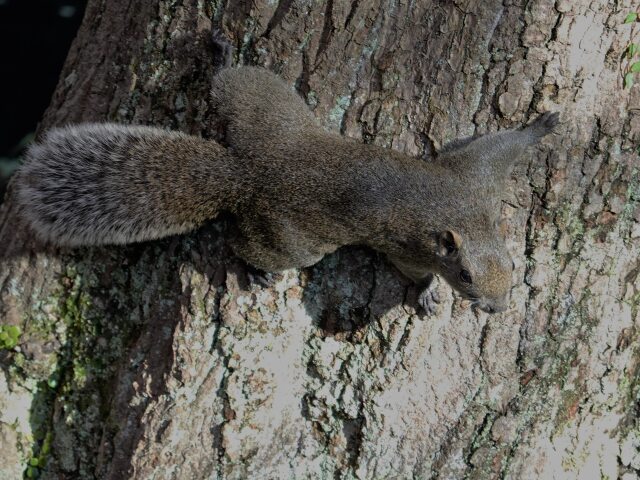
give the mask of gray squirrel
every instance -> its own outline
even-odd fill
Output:
[[[151,127],[111,124],[84,124],[53,129],[29,149],[15,182],[17,201],[30,227],[44,240],[67,246],[123,244],[148,240],[187,232],[224,212],[231,214],[235,232],[230,241],[233,252],[251,265],[267,272],[310,266],[343,245],[365,245],[383,253],[404,275],[426,289],[434,273],[442,276],[463,297],[488,314],[506,310],[514,265],[498,232],[499,197],[514,163],[527,146],[536,144],[558,124],[559,113],[544,113],[527,127],[455,141],[429,162],[384,148],[364,144],[320,128],[304,100],[277,76],[263,68],[247,66],[223,69],[213,78],[212,104],[225,128],[225,146],[215,141]],[[214,43],[224,54],[227,67],[233,51],[225,40],[214,34]]]

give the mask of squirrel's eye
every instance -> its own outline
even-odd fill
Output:
[[[472,284],[472,280],[471,275],[469,271],[462,269],[459,275],[462,282],[469,284]]]

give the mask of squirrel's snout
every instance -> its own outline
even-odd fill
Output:
[[[506,301],[486,301],[486,300],[478,303],[477,305],[479,309],[487,313],[492,314],[504,312],[507,308]]]

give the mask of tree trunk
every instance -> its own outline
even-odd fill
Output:
[[[65,123],[102,120],[156,125],[212,138],[217,128],[207,98],[214,63],[208,38],[212,23],[222,26],[238,49],[240,62],[262,65],[276,71],[302,94],[322,124],[345,135],[424,157],[453,138],[518,126],[544,110],[562,111],[562,128],[519,162],[503,202],[504,230],[515,265],[510,310],[498,316],[475,312],[440,280],[434,285],[442,300],[435,315],[419,314],[411,287],[379,254],[361,248],[343,248],[312,268],[285,272],[268,288],[253,282],[225,244],[225,222],[213,222],[191,235],[124,247],[63,249],[39,246],[21,224],[9,193],[0,213],[0,323],[22,328],[15,347],[8,338],[0,355],[0,477],[182,479],[388,478],[633,479],[640,473],[640,311],[640,88],[623,89],[624,52],[632,37],[632,25],[622,25],[626,14],[638,7],[630,0],[437,1],[345,0],[164,1],[92,0],[40,130]],[[461,206],[474,201],[473,192],[458,192]]]

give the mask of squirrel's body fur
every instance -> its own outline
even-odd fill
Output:
[[[274,265],[261,263],[265,252],[283,251],[281,267],[311,265],[342,244],[364,244],[385,253],[405,275],[417,282],[434,272],[442,274],[453,287],[490,311],[505,309],[506,296],[511,284],[512,261],[498,232],[500,194],[514,163],[527,146],[535,144],[557,124],[558,114],[545,114],[526,128],[461,140],[447,147],[431,162],[372,145],[366,145],[327,131],[319,126],[300,97],[277,76],[259,67],[225,69],[214,78],[212,93],[213,107],[225,126],[225,138],[235,155],[264,168],[262,190],[255,200],[257,208],[251,208],[240,218],[243,246],[235,250],[249,262],[271,271]],[[454,258],[442,258],[440,233],[456,231],[456,238],[464,239],[462,252],[456,244]],[[458,276],[461,264],[473,272],[481,288],[464,286]],[[260,236],[261,225],[278,226],[265,238]]]
[[[499,194],[513,162],[526,146],[535,143],[557,123],[557,115],[544,115],[527,128],[462,141],[446,149],[432,163],[371,145],[365,145],[321,129],[300,97],[277,76],[261,68],[245,67],[223,70],[213,79],[212,104],[225,129],[226,148],[214,141],[148,127],[94,124],[53,130],[29,150],[17,181],[18,199],[30,224],[42,238],[64,245],[92,245],[140,241],[188,231],[224,211],[232,214],[235,233],[231,241],[235,253],[251,264],[268,272],[311,265],[342,245],[363,244],[385,253],[402,272],[418,283],[432,273],[440,273],[457,290],[489,312],[505,309],[511,282],[512,261],[497,231]]]

